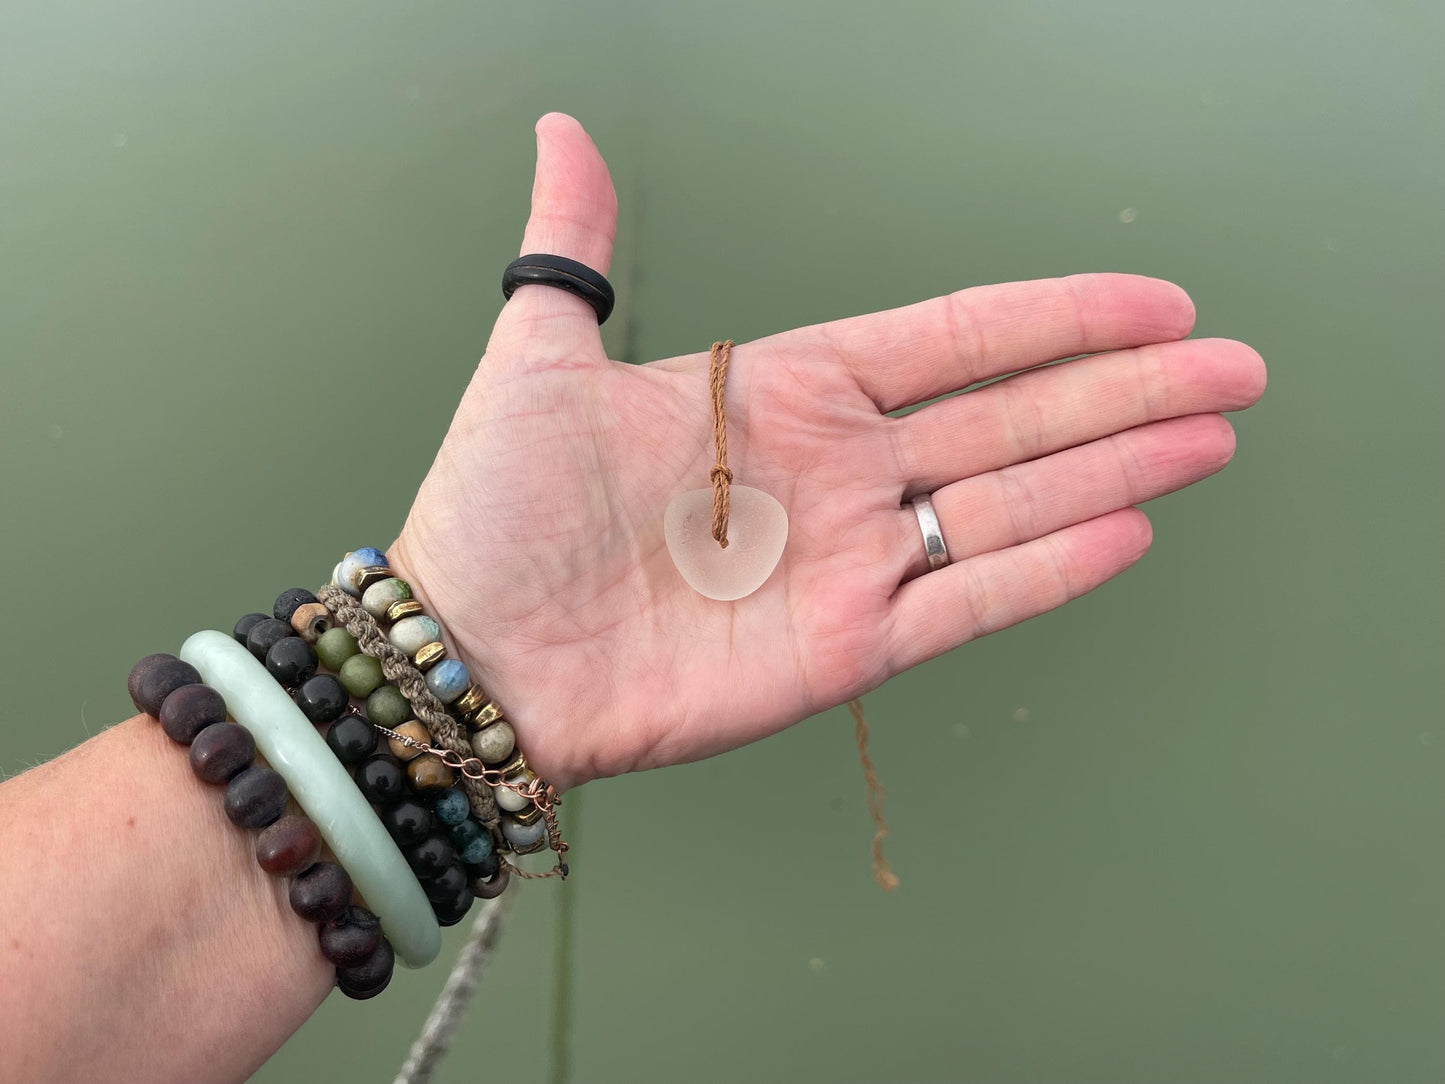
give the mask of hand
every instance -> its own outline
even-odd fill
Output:
[[[555,287],[524,286],[506,306],[392,553],[400,573],[411,578],[475,677],[513,718],[530,762],[561,789],[607,775],[698,759],[748,743],[878,686],[893,675],[972,639],[1060,606],[1130,567],[1150,546],[1150,523],[1133,505],[1206,478],[1232,458],[1234,431],[1217,412],[1248,407],[1265,389],[1265,367],[1251,348],[1228,340],[1185,341],[1195,314],[1186,293],[1167,282],[1119,274],[978,287],[899,309],[786,332],[733,349],[726,393],[731,465],[739,482],[768,491],[788,510],[791,531],[779,568],[755,594],[730,604],[701,598],[676,573],[663,540],[663,510],[676,493],[706,486],[712,458],[705,351],[637,367],[608,361],[591,308]],[[552,113],[537,123],[538,158],[530,219],[520,251],[562,254],[607,273],[616,223],[616,200],[604,161],[576,120]],[[931,491],[953,563],[927,575],[919,526],[907,497]],[[1017,375],[896,418],[887,413],[1012,372]],[[1093,355],[1042,369],[1045,361]]]

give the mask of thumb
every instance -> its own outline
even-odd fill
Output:
[[[605,276],[609,270],[616,228],[617,202],[609,171],[594,143],[578,121],[562,113],[549,113],[536,122],[537,160],[531,206],[520,254],[544,253],[574,259]],[[503,308],[493,331],[488,354],[500,347],[503,354],[526,354],[530,359],[580,361],[590,357],[605,359],[595,310],[583,299],[557,287],[533,284],[520,286]]]

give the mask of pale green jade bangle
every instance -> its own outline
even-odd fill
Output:
[[[367,800],[313,725],[259,661],[229,634],[208,629],[191,635],[180,649],[179,657],[196,668],[205,682],[221,693],[232,717],[252,734],[261,753],[285,781],[292,794],[317,828],[375,915],[400,961],[408,967],[421,968],[437,957],[441,944],[440,928],[418,880]]]

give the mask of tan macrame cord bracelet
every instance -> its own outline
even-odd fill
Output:
[[[325,585],[317,593],[319,598],[353,636],[364,653],[378,659],[385,677],[399,688],[436,743],[463,758],[470,758],[473,754],[464,726],[446,710],[445,705],[426,686],[425,677],[411,662],[408,656],[389,641],[377,622],[350,594],[335,585]],[[500,816],[491,787],[482,781],[463,775],[461,785],[478,820],[495,833]]]
[[[558,855],[558,865],[551,870],[539,873],[528,872],[501,857],[501,868],[523,879],[566,878],[565,858],[568,846],[560,834],[554,807],[560,800],[550,786],[537,777],[530,787],[515,786],[502,780],[499,773],[485,767],[473,754],[464,729],[426,685],[425,678],[404,652],[392,645],[377,621],[353,596],[331,583],[318,590],[318,598],[355,639],[364,653],[378,659],[384,675],[399,688],[440,749],[431,748],[378,726],[387,737],[441,756],[442,761],[460,773],[462,787],[478,820],[500,841],[500,816],[493,792],[493,785],[505,786],[535,803],[543,813],[550,848]]]

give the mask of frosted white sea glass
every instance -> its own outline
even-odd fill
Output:
[[[687,583],[706,598],[727,601],[742,598],[757,590],[770,576],[780,560],[788,534],[788,518],[783,506],[769,494],[747,486],[731,485],[727,548],[723,549],[711,535],[713,494],[710,488],[685,492],[672,499],[667,508],[664,521],[665,537],[672,560]]]
[[[412,968],[423,967],[437,957],[441,944],[440,930],[430,904],[400,850],[337,757],[287,693],[245,647],[225,633],[207,629],[188,637],[178,656],[196,668],[203,680],[221,694],[232,717],[252,734],[267,763],[283,777],[292,795],[316,826],[368,906],[375,913],[400,962]]]

